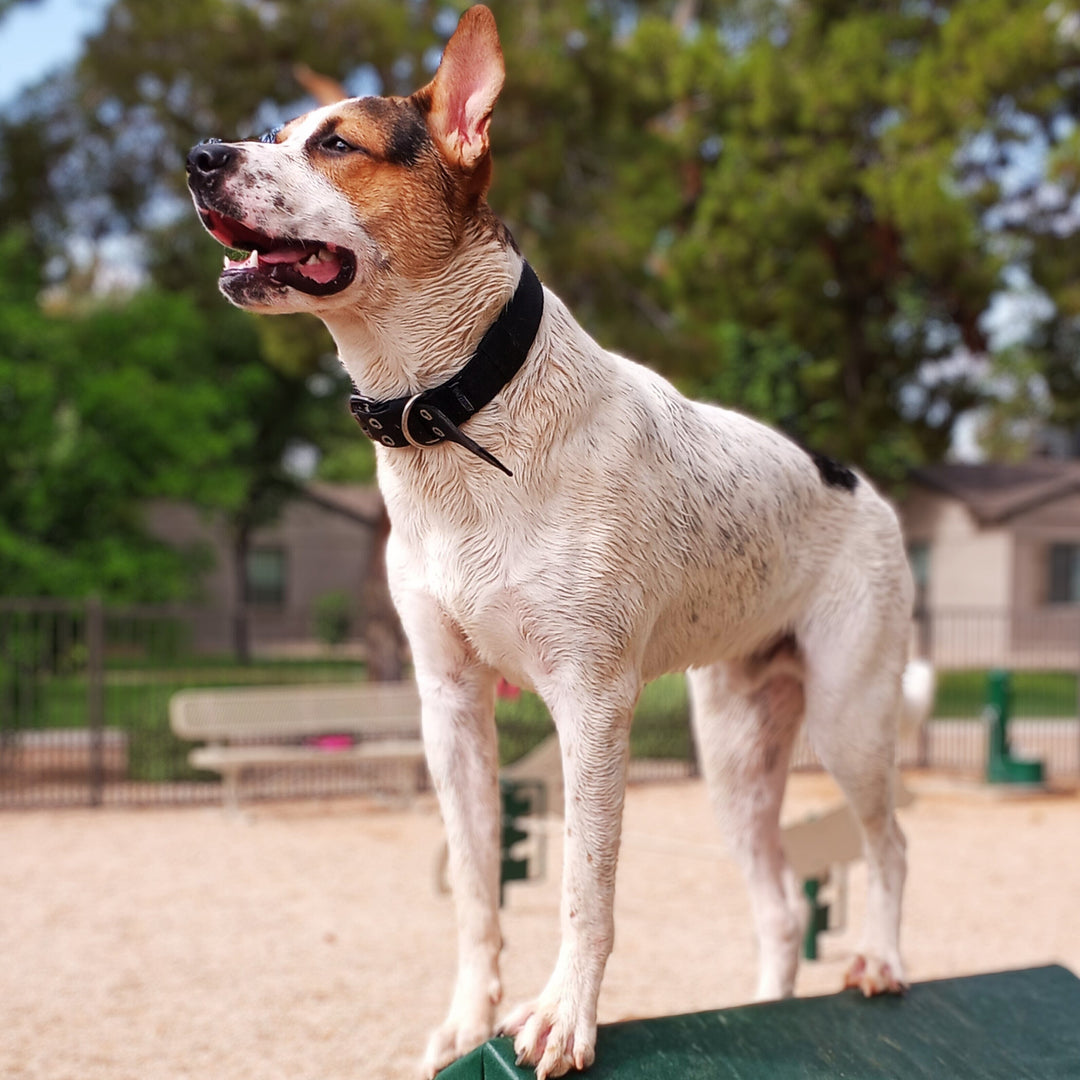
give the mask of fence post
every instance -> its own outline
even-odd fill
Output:
[[[104,612],[100,597],[94,594],[86,602],[87,683],[87,710],[89,737],[89,804],[96,806],[102,804],[105,779],[104,758],[104,714],[105,710],[104,691],[105,684],[104,673],[105,633]]]

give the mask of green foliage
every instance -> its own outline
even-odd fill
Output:
[[[319,640],[330,647],[339,645],[346,641],[349,635],[351,619],[350,613],[351,599],[348,593],[340,590],[334,590],[320,595],[316,599],[314,605],[315,633]]]
[[[120,307],[95,306],[83,314],[46,314],[36,302],[33,253],[23,232],[0,235],[0,518],[0,595],[82,595],[95,591],[116,599],[171,600],[189,593],[191,572],[199,563],[198,552],[184,553],[148,537],[141,518],[145,500],[155,497],[208,498],[213,467],[227,460],[244,434],[229,414],[229,395],[216,379],[213,358],[221,343],[185,298],[147,290]]]
[[[1076,718],[1078,703],[1078,682],[1076,673],[1068,671],[1017,671],[1012,673],[1012,717]],[[941,718],[980,718],[987,703],[988,671],[977,669],[939,672],[938,676],[934,716]]]
[[[1080,35],[1066,5],[1024,0],[888,4],[791,3],[774,0],[495,2],[509,76],[492,128],[496,170],[491,198],[533,263],[603,343],[656,365],[688,388],[781,425],[812,447],[856,462],[886,481],[945,451],[956,416],[979,403],[995,408],[1001,393],[962,365],[942,365],[928,380],[926,363],[989,349],[982,319],[1007,267],[1021,267],[1054,308],[1017,347],[1027,373],[1047,387],[1052,418],[1080,425],[1080,259],[1070,207],[1079,189]],[[363,0],[271,6],[210,0],[181,4],[116,0],[76,66],[34,89],[0,120],[0,217],[28,230],[5,238],[0,278],[0,590],[173,597],[189,586],[182,560],[142,535],[138,508],[152,495],[182,496],[227,511],[239,540],[277,513],[297,482],[286,466],[290,449],[305,443],[322,451],[321,477],[369,479],[373,457],[343,407],[345,387],[323,327],[304,318],[251,319],[229,309],[214,288],[220,251],[202,232],[184,192],[183,156],[197,138],[251,136],[310,107],[292,75],[298,60],[358,91],[408,92],[425,82],[455,19],[442,3]],[[81,253],[111,236],[137,237],[153,287],[125,302],[46,316],[36,305],[44,263],[77,299]],[[992,420],[987,430],[1012,430],[1008,414]]]

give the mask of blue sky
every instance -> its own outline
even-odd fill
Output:
[[[34,3],[17,4],[0,22],[0,106],[7,104],[23,86],[32,83],[76,58],[85,35],[100,26],[110,0],[39,0]]]

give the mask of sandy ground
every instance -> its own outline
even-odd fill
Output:
[[[439,1021],[448,998],[454,961],[452,906],[432,885],[442,830],[433,804],[402,811],[343,801],[259,806],[237,819],[217,809],[66,811],[0,815],[0,1076],[7,1080],[138,1080],[198,1078],[321,1080],[412,1077],[428,1029]],[[916,980],[1060,961],[1080,973],[1080,799],[1076,795],[1003,799],[930,777],[909,780],[919,798],[900,814],[909,839],[910,871],[903,940],[909,975]],[[754,944],[743,886],[722,848],[699,782],[632,787],[618,884],[617,939],[601,1000],[601,1021],[721,1007],[748,1001],[754,985]],[[542,986],[557,949],[557,840],[547,880],[511,888],[504,916],[504,976],[508,1004],[532,995]],[[851,928],[822,937],[822,961],[803,964],[798,991],[811,994],[835,991],[855,942],[864,888],[864,875],[856,869],[851,878]],[[836,797],[824,777],[796,775],[789,790],[788,817],[829,805]]]

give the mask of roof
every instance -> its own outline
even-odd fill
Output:
[[[312,482],[300,491],[300,497],[326,510],[343,516],[359,524],[374,527],[379,521],[382,511],[381,497],[376,485]]]
[[[1080,491],[1080,460],[1050,459],[1033,459],[1021,464],[964,464],[952,463],[927,466],[913,471],[914,481],[962,501],[981,524],[996,524],[1041,505]]]

